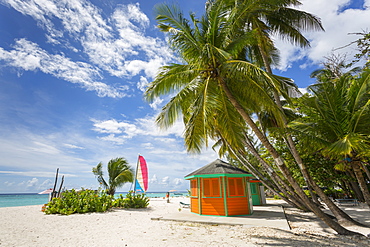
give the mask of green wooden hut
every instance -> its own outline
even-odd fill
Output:
[[[190,202],[191,212],[201,215],[232,216],[251,215],[253,211],[252,197],[250,191],[250,185],[249,180],[253,178],[253,176],[245,171],[229,164],[219,159],[217,159],[211,163],[185,176],[185,179],[190,180],[191,196]]]

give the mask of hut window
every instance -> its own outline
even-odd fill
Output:
[[[228,178],[228,186],[229,196],[245,196],[244,191],[245,191],[243,186],[243,182],[242,178]]]
[[[198,196],[197,189],[197,179],[194,179],[190,181],[191,192],[191,196],[197,197]]]
[[[203,193],[204,197],[220,197],[220,186],[219,179],[217,178],[211,178],[207,179],[203,179]]]

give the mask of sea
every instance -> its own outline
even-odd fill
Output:
[[[48,203],[49,194],[25,193],[9,193],[7,194],[0,194],[0,207],[12,207],[23,206],[38,205],[42,205]],[[147,191],[146,196],[150,198],[160,198],[165,197],[167,192],[148,192]],[[172,193],[171,191],[170,195],[171,197],[182,196],[186,196],[188,192],[180,192]],[[124,196],[128,193],[126,192],[116,192],[115,195],[117,197],[121,194]]]

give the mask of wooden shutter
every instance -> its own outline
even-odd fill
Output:
[[[203,179],[203,193],[204,197],[220,197],[220,183],[219,178],[206,178],[208,179]]]
[[[198,196],[197,179],[194,179],[190,181],[191,192],[191,196],[193,197],[197,197]]]

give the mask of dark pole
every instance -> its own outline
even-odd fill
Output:
[[[62,179],[58,192],[58,197],[60,197],[63,183],[64,183],[64,176],[63,174]]]
[[[55,181],[52,193],[50,200],[52,200],[55,194],[55,191],[57,183],[58,176],[59,168],[57,168],[56,177],[55,176]]]

